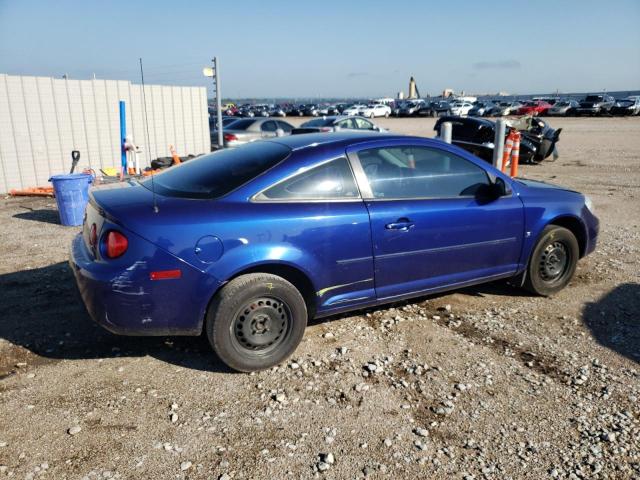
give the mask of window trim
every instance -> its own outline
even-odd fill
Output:
[[[462,195],[446,197],[400,197],[378,198],[374,196],[369,182],[358,155],[359,151],[364,150],[369,150],[375,148],[383,149],[384,148],[424,148],[448,153],[456,156],[483,170],[487,176],[488,180],[492,181],[493,174],[475,163],[468,160],[461,156],[436,147],[421,145],[401,144],[393,145],[385,145],[363,148],[357,151],[347,152],[347,157],[351,165],[359,189],[363,200],[370,202],[399,201],[432,200],[476,199],[476,195]],[[507,188],[507,193],[497,198],[513,197],[513,189]],[[509,187],[508,183],[504,183]]]
[[[249,198],[249,203],[332,203],[355,202],[363,202],[363,195],[359,183],[348,155],[340,155],[309,166],[302,172],[298,171],[289,175],[278,181],[260,190]],[[342,158],[346,160],[354,181],[358,196],[349,198],[315,198],[311,199],[299,198],[279,199],[257,198],[266,191],[283,183],[297,176],[324,165],[331,162]]]

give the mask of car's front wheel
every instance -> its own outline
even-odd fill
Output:
[[[307,322],[307,310],[305,302],[299,291],[290,283],[281,277],[275,275],[260,273],[252,273],[235,278],[223,287],[215,296],[208,311],[206,321],[206,333],[212,347],[221,360],[230,367],[236,370],[246,372],[264,370],[280,363],[292,354],[302,340]]]
[[[534,249],[529,262],[524,286],[533,293],[544,296],[555,294],[566,286],[572,278],[575,272],[579,255],[579,247],[575,236],[570,230],[556,225],[548,225],[543,231]]]

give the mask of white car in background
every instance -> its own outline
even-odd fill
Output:
[[[457,116],[466,116],[473,107],[472,103],[466,102],[454,102],[451,106],[451,114]]]
[[[388,105],[380,104],[372,104],[361,110],[360,115],[368,118],[381,117],[389,117],[391,114],[391,109]]]
[[[347,109],[342,112],[343,115],[351,116],[356,115],[361,115],[362,110],[367,108],[367,105],[358,104],[354,105],[353,105]]]

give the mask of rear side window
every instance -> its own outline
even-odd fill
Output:
[[[157,193],[166,196],[201,199],[216,199],[243,185],[249,181],[285,159],[290,153],[290,149],[282,144],[260,141],[237,148],[221,150],[186,162],[182,164],[171,168],[153,178],[149,178],[140,183],[150,191],[153,187]]]
[[[291,132],[293,127],[289,124],[285,122],[277,121],[278,128],[282,129],[285,133],[289,133]]]
[[[264,132],[274,132],[278,129],[276,122],[274,121],[267,121],[262,124],[261,129]]]
[[[375,199],[431,198],[453,198],[461,196],[474,196],[481,186],[490,184],[486,171],[475,164],[453,154],[437,149],[422,147],[394,147],[363,150],[357,153]]]
[[[328,162],[287,179],[267,189],[256,196],[256,200],[281,200],[294,201],[317,200],[333,200],[359,198],[359,193],[351,169],[346,158],[342,157]]]

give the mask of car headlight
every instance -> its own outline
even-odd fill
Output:
[[[593,203],[590,197],[585,195],[585,205],[587,208],[591,213],[595,213]]]

